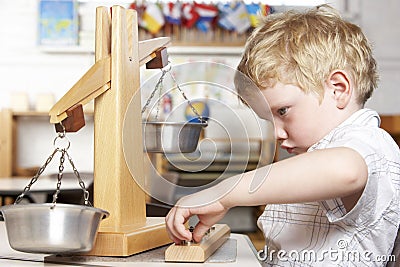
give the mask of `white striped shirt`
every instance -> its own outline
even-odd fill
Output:
[[[310,147],[308,151],[336,147],[348,147],[357,151],[364,159],[368,167],[368,180],[362,195],[352,210],[347,212],[340,198],[311,203],[275,205],[268,205],[258,220],[259,227],[263,230],[269,250],[266,255],[265,265],[270,266],[385,266],[387,258],[392,252],[400,221],[399,191],[400,187],[400,155],[399,148],[387,132],[379,128],[380,118],[375,111],[368,109],[363,109],[356,112],[317,143]],[[271,253],[274,249],[278,253]]]

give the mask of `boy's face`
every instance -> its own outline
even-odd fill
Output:
[[[325,96],[320,104],[317,95],[304,93],[300,88],[294,85],[278,83],[275,86],[261,91],[263,95],[270,107],[273,117],[261,102],[255,103],[253,98],[251,106],[260,118],[268,120],[273,119],[275,126],[275,135],[282,149],[286,149],[290,153],[298,154],[307,152],[308,148],[317,142],[321,139],[340,123],[335,114],[337,110],[333,97],[330,96],[330,91],[325,88]]]

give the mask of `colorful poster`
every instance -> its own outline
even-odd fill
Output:
[[[39,45],[78,45],[78,25],[77,2],[74,0],[40,0],[39,5]]]

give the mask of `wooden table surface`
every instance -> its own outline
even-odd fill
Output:
[[[114,266],[134,266],[153,267],[165,265],[169,267],[182,266],[194,266],[194,263],[176,263],[154,262],[127,262],[105,261],[93,261],[81,263],[74,262],[56,263],[51,263],[45,262],[44,258],[49,255],[41,254],[36,254],[24,253],[13,250],[9,245],[6,231],[5,222],[0,222],[0,266],[26,267],[33,266],[44,266],[48,267],[53,266]],[[246,235],[238,234],[231,234],[231,238],[237,240],[237,256],[235,262],[223,263],[211,263],[195,264],[195,265],[208,267],[213,266],[249,266],[254,267],[261,266],[260,262],[257,259],[254,248]]]

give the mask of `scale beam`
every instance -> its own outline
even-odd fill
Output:
[[[49,112],[50,118],[50,123],[56,124],[61,122],[68,117],[67,111],[76,106],[80,105],[84,105],[98,97],[111,88],[111,56],[106,56],[94,64],[66,94],[53,106]],[[152,39],[138,42],[139,46],[139,66],[141,66],[152,61],[158,57],[163,57],[159,60],[164,63],[165,61],[166,47],[170,45],[170,37],[160,37]],[[159,65],[155,68],[162,68],[165,64]],[[84,118],[75,118],[74,121],[78,121]],[[67,130],[68,131],[78,131],[76,130]],[[161,54],[160,51],[165,51]]]

